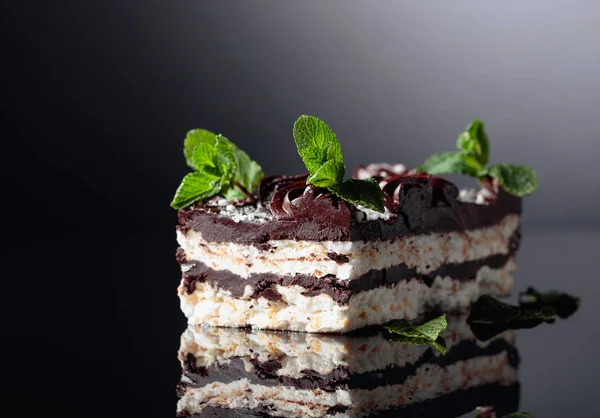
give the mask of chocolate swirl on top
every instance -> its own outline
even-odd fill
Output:
[[[331,212],[331,207],[336,211],[347,209],[351,211],[350,206],[325,189],[306,184],[307,174],[295,176],[268,176],[262,181],[259,193],[259,198],[263,206],[270,209],[271,213],[279,220],[298,220],[308,215],[315,217],[319,211]],[[451,206],[458,196],[458,189],[454,184],[442,178],[412,171],[395,174],[390,170],[384,170],[378,166],[371,170],[374,178],[378,181],[384,195],[384,205],[391,212],[395,214],[403,214],[403,201],[415,199],[422,205],[433,207],[444,206]],[[369,170],[372,166],[362,166],[362,170]]]
[[[385,201],[385,206],[393,213],[401,212],[404,200],[416,198],[430,207],[451,206],[458,196],[458,188],[452,183],[442,178],[433,176],[423,173],[408,174],[408,173],[383,178],[382,187]]]
[[[269,176],[264,178],[260,188],[259,197],[262,205],[269,208],[272,214],[280,221],[291,220],[295,221],[323,216],[328,217],[346,217],[350,215],[350,210],[345,202],[325,189],[306,184],[307,174],[295,176]]]

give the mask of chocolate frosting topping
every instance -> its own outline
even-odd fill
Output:
[[[259,197],[262,205],[269,208],[274,217],[278,220],[283,221],[289,220],[300,221],[315,217],[318,213],[326,213],[335,220],[344,221],[350,216],[350,207],[326,189],[305,184],[309,174],[304,174],[290,177],[284,176],[268,176],[262,181],[259,193]]]
[[[267,223],[252,220],[237,222],[227,216],[221,216],[219,207],[204,205],[197,205],[179,211],[180,230],[194,229],[201,232],[206,241],[262,245],[270,240],[290,239],[301,240],[333,240],[338,241],[391,239],[406,235],[434,232],[447,232],[484,227],[496,223],[509,213],[521,213],[521,199],[509,194],[500,188],[495,196],[484,204],[460,201],[458,188],[454,184],[442,178],[412,171],[403,171],[399,174],[388,168],[361,167],[363,175],[365,170],[378,181],[384,194],[386,214],[378,218],[369,219],[354,205],[342,200],[325,189],[306,184],[307,174],[295,176],[268,176],[263,179],[258,194],[259,203],[244,202],[244,206],[274,216]]]

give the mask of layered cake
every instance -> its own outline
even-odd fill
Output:
[[[307,417],[420,416],[455,417],[469,412],[480,406],[494,406],[499,414],[518,411],[519,386],[517,376],[518,356],[514,345],[515,331],[507,331],[484,343],[476,340],[463,318],[450,318],[449,327],[441,333],[446,342],[447,354],[443,355],[430,346],[408,345],[388,341],[385,335],[378,333],[332,335],[220,328],[189,327],[182,336],[179,356],[182,367],[182,378],[178,390],[179,400],[177,411],[179,417]]]
[[[233,205],[218,198],[179,211],[178,242],[178,259],[184,276],[178,289],[182,309],[190,323],[235,327],[244,326],[314,332],[343,332],[399,318],[413,319],[431,308],[447,311],[466,309],[480,294],[505,295],[511,292],[515,252],[518,246],[521,199],[500,190],[493,203],[486,200],[484,192],[466,191],[461,193],[455,185],[441,178],[424,174],[409,174],[402,171],[381,170],[372,176],[378,180],[385,197],[385,210],[383,214],[345,202],[325,190],[306,185],[306,177],[266,177],[261,184],[258,202]],[[357,173],[376,169],[368,165]]]
[[[177,239],[179,244],[177,255],[183,275],[178,291],[182,309],[191,324],[316,332],[344,332],[397,319],[411,320],[430,310],[463,311],[481,294],[500,296],[511,292],[515,255],[519,242],[519,222],[522,196],[536,188],[535,172],[523,166],[498,165],[486,167],[489,146],[481,124],[471,124],[459,138],[460,151],[434,155],[418,170],[408,170],[402,165],[374,164],[357,167],[351,179],[344,180],[345,170],[340,145],[332,131],[319,119],[303,115],[295,124],[294,135],[299,153],[310,173],[297,176],[263,176],[259,165],[224,137],[200,130],[189,131],[185,144],[187,162],[196,170],[185,177],[172,203],[178,211]],[[484,186],[479,190],[460,190],[453,183],[432,174],[454,171],[476,176]]]

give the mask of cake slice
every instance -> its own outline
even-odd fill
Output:
[[[215,136],[214,150],[205,142],[193,149],[197,171],[186,176],[174,200],[174,207],[179,208],[177,234],[179,246],[177,256],[183,275],[178,291],[182,309],[190,324],[318,332],[344,332],[397,319],[414,319],[430,310],[463,311],[481,294],[500,296],[511,293],[515,256],[519,241],[519,222],[522,204],[518,187],[531,186],[510,166],[478,167],[484,188],[480,190],[461,190],[443,178],[415,170],[407,171],[403,165],[373,164],[356,168],[352,179],[343,181],[344,169],[338,142],[324,123],[315,118],[303,117],[296,124],[294,134],[299,151],[309,171],[307,175],[254,177],[248,182],[248,173],[229,173],[227,166],[229,151],[218,154],[224,143],[221,136]],[[449,167],[437,157],[426,162],[427,171],[437,173]],[[211,179],[216,188],[194,195],[195,186]],[[465,151],[441,158],[476,158]],[[241,163],[234,167],[249,167],[249,157],[231,159]],[[242,152],[231,144],[233,152]]]
[[[313,417],[416,416],[455,417],[473,410],[479,406],[495,406],[498,413],[517,411],[519,387],[517,377],[518,355],[514,345],[515,331],[507,331],[484,343],[475,339],[463,318],[450,318],[448,329],[442,332],[448,351],[444,356],[432,347],[391,343],[379,333],[368,335],[331,335],[199,327],[189,327],[182,336],[179,356],[182,367],[182,379],[178,388],[179,400],[177,411],[179,417],[236,416]]]
[[[521,199],[501,191],[495,202],[475,201],[465,192],[462,196],[454,185],[440,178],[427,175],[402,173],[380,178],[387,201],[384,214],[351,205],[326,192],[306,185],[306,177],[268,177],[261,186],[262,202],[230,205],[220,198],[179,211],[178,244],[178,258],[184,275],[178,292],[182,309],[190,323],[232,327],[251,326],[262,328],[317,332],[343,332],[399,318],[412,319],[431,309],[449,311],[466,309],[480,294],[505,295],[511,292],[515,252],[518,246]]]

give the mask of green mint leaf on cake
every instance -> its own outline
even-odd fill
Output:
[[[222,177],[224,182],[228,181],[234,176],[237,165],[231,149],[231,143],[225,138],[220,135],[216,136],[214,145],[206,143],[202,143],[195,147],[192,156],[192,162],[196,170],[211,175]]]
[[[310,174],[307,180],[307,184],[313,184],[317,186],[326,188],[341,183],[345,174],[345,167],[340,144],[336,137],[335,133],[321,120],[315,117],[303,115],[294,123],[293,135],[297,146],[298,152],[303,160]]]
[[[430,157],[419,167],[420,171],[423,171],[433,175],[454,173],[467,175],[477,177],[481,171],[482,167],[475,157],[463,152],[450,151],[439,154],[435,154]]]
[[[419,171],[434,175],[443,174],[465,174],[479,179],[490,178],[497,179],[498,183],[509,193],[519,197],[533,193],[537,187],[537,178],[534,170],[526,166],[501,164],[486,166],[489,160],[489,141],[482,122],[474,119],[459,136],[456,144],[459,151],[444,152],[430,157],[419,167]]]
[[[335,134],[324,121],[312,116],[303,115],[294,124],[293,134],[299,154],[309,172],[307,183],[319,187],[325,188],[344,200],[380,212],[384,213],[384,200],[383,193],[375,180],[371,179],[361,180],[351,179],[344,181],[345,171],[345,165],[340,144]]]
[[[355,180],[357,179],[348,179],[342,183],[331,187],[330,190],[339,197],[352,203],[380,212],[384,212],[384,204],[383,200],[380,196],[381,190],[378,183],[375,179]]]
[[[254,161],[249,158],[247,154],[223,136],[206,130],[195,129],[188,132],[184,141],[184,154],[187,164],[196,171],[186,176],[177,190],[171,206],[176,209],[182,209],[200,200],[204,200],[221,193],[228,200],[236,200],[251,197],[253,192],[257,190],[263,175],[261,167]]]
[[[398,342],[406,344],[427,345],[431,345],[437,348],[443,354],[447,353],[443,341],[439,336],[440,332],[447,328],[447,323],[445,314],[444,314],[421,325],[413,325],[405,320],[395,320],[390,322],[384,326],[387,332],[388,340],[392,342]]]
[[[263,172],[261,166],[250,158],[246,153],[234,144],[230,142],[231,150],[236,162],[236,172],[235,177],[237,181],[242,186],[249,192],[252,193],[258,189],[263,176]]]
[[[518,165],[513,165],[498,164],[489,167],[482,172],[493,178],[497,178],[500,184],[507,192],[520,197],[530,194],[537,188],[537,180],[535,172],[529,167]]]
[[[192,169],[196,169],[195,168],[192,158],[194,149],[199,145],[205,143],[209,144],[214,146],[216,139],[216,134],[206,130],[200,129],[193,129],[188,132],[184,141],[184,155],[187,163]]]
[[[532,328],[544,323],[554,323],[557,316],[564,319],[573,314],[579,308],[579,298],[564,293],[553,291],[542,293],[530,288],[520,294],[520,300],[519,307],[502,302],[491,296],[487,295],[481,296],[471,307],[467,321],[476,337],[481,340],[487,340],[509,329],[521,329]]]
[[[457,142],[457,148],[475,156],[478,162],[483,166],[488,163],[489,155],[489,142],[486,134],[484,130],[483,123],[479,120],[474,120],[467,126],[464,132],[459,135]]]
[[[176,209],[182,209],[194,203],[199,200],[205,199],[213,196],[219,192],[221,188],[221,183],[219,177],[204,174],[197,172],[192,172],[185,176],[176,192],[175,196],[171,202],[171,206]]]
[[[191,158],[191,162],[197,171],[189,174],[185,177],[177,191],[173,200],[171,206],[177,209],[181,209],[194,203],[197,201],[209,198],[229,187],[236,169],[236,162],[230,147],[230,143],[223,136],[216,136],[214,144],[207,142],[202,142],[195,146]]]

